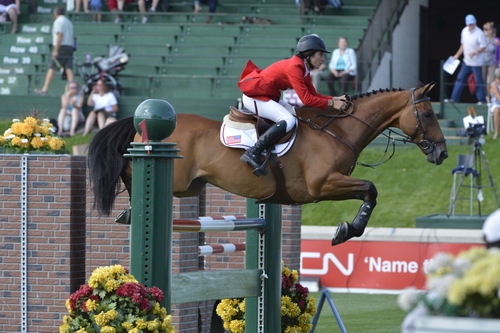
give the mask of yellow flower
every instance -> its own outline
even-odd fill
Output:
[[[24,123],[29,125],[34,126],[38,124],[38,120],[36,118],[29,116],[31,117],[26,117],[24,121]]]
[[[100,326],[106,326],[109,321],[109,320],[106,314],[102,310],[99,314],[94,316],[95,322]]]
[[[88,310],[88,311],[92,311],[96,310],[99,304],[97,301],[90,299],[88,299],[85,304],[85,305]]]
[[[73,313],[71,310],[70,301],[68,298],[65,303],[65,305],[67,309],[70,314],[74,314]]]
[[[229,328],[231,332],[236,333],[243,333],[245,330],[245,321],[243,320],[232,320],[229,325]]]
[[[105,326],[101,328],[101,333],[116,333],[116,329],[114,327],[110,326]]]
[[[140,318],[136,320],[136,324],[135,322],[137,328],[142,330],[147,328],[147,322]]]
[[[113,320],[117,318],[118,316],[118,312],[116,310],[112,309],[113,310],[109,310],[106,314],[106,315],[109,320]]]
[[[61,149],[65,144],[65,142],[64,141],[60,139],[55,137],[51,137],[49,140],[49,146],[52,150],[56,151]]]
[[[38,149],[43,147],[45,143],[44,142],[41,137],[33,137],[31,141],[31,145],[34,149]]]
[[[301,333],[301,331],[300,327],[294,326],[289,326],[285,329],[285,333]]]
[[[85,328],[81,327],[80,328],[80,329],[75,332],[78,333],[86,333],[87,332]]]
[[[292,271],[293,279],[293,283],[296,283],[298,280],[298,272],[295,270]]]
[[[121,284],[117,281],[113,279],[107,280],[104,287],[106,291],[110,292],[115,290],[119,288]]]
[[[123,328],[124,328],[128,331],[132,330],[134,327],[135,326],[131,323],[129,322],[125,322],[121,324]]]
[[[12,133],[16,135],[18,135],[31,136],[34,130],[34,126],[26,123],[16,122],[11,127]]]
[[[65,324],[63,326],[62,324],[59,328],[59,332],[61,333],[65,333],[69,332],[69,325]]]
[[[139,333],[140,332],[138,328],[134,328],[128,331],[130,332],[127,333]]]
[[[160,327],[160,323],[158,319],[154,319],[156,320],[148,321],[147,324],[147,328],[149,331],[153,331],[158,329]]]

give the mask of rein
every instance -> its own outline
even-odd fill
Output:
[[[351,96],[345,95],[345,99],[339,99],[345,103],[339,110],[344,114],[338,115],[330,115],[320,114],[309,119],[305,119],[298,117],[299,120],[305,123],[314,130],[319,130],[328,134],[344,144],[351,149],[357,158],[359,157],[359,152],[353,144],[337,135],[326,128],[336,119],[341,118],[352,117],[361,122],[375,131],[387,138],[387,144],[383,154],[375,164],[369,164],[361,162],[356,162],[357,165],[374,168],[390,160],[395,155],[396,147],[396,142],[411,143],[416,145],[426,154],[432,153],[436,146],[440,143],[445,142],[445,139],[439,140],[435,140],[427,136],[419,116],[417,108],[418,103],[429,101],[431,97],[424,97],[415,101],[415,92],[416,88],[411,88],[412,103],[417,124],[416,128],[421,134],[422,140],[415,143],[409,135],[402,134],[390,128],[386,129],[390,134],[387,134],[364,120],[355,115],[355,106],[352,102]],[[315,119],[321,117],[330,118],[324,125],[320,126],[312,122]],[[389,157],[383,159],[386,156],[391,142],[392,142],[392,151]],[[393,138],[392,135],[393,134],[402,138]],[[352,112],[348,111],[352,105]]]

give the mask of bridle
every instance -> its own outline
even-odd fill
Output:
[[[424,127],[422,125],[417,108],[417,104],[423,102],[431,100],[429,97],[422,98],[415,101],[415,92],[416,88],[411,89],[412,102],[414,110],[414,114],[416,119],[417,125],[416,127],[417,131],[421,133],[421,140],[417,143],[413,142],[409,136],[410,142],[414,143],[426,154],[432,153],[438,144],[443,143],[446,141],[445,139],[437,140],[430,138],[426,135]]]
[[[359,152],[353,144],[325,128],[336,118],[340,118],[351,117],[361,122],[375,131],[384,136],[388,139],[387,145],[383,155],[376,164],[366,164],[361,162],[357,162],[358,165],[369,167],[374,167],[380,165],[392,158],[395,153],[395,145],[396,141],[414,144],[418,146],[426,155],[432,153],[438,144],[443,143],[447,140],[436,140],[428,137],[419,115],[417,108],[417,104],[428,101],[430,101],[430,97],[426,97],[416,100],[415,97],[415,92],[417,88],[411,88],[411,95],[413,108],[416,121],[416,133],[413,138],[408,135],[399,133],[391,128],[386,129],[390,133],[387,134],[364,120],[356,116],[352,99],[349,95],[345,95],[342,101],[346,104],[340,108],[341,115],[327,115],[321,114],[310,119],[305,119],[298,117],[299,120],[304,122],[310,127],[315,130],[320,130],[328,134],[341,142],[351,149],[358,159]],[[324,125],[320,126],[310,121],[319,116],[330,118]],[[387,154],[388,148],[392,141],[393,150],[390,156],[384,160],[385,155]],[[419,132],[422,139],[418,142],[414,142],[413,139]],[[397,136],[400,138],[393,138],[392,134]],[[352,111],[348,111],[352,107]]]

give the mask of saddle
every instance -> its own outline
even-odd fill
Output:
[[[283,165],[276,154],[269,151],[263,164],[269,163],[275,182],[275,188],[273,192],[270,196],[257,200],[257,203],[270,203],[293,204],[297,203],[291,199],[286,188],[286,181],[283,169]],[[260,136],[260,133],[264,133],[269,127],[273,125],[272,121],[259,117],[252,113],[247,113],[232,106],[231,105],[228,117],[231,122],[240,123],[243,125],[254,126],[257,132],[257,137]],[[277,144],[288,142],[294,134],[295,130],[290,130]]]
[[[230,106],[230,111],[228,117],[230,121],[243,124],[250,124],[254,126],[257,132],[257,137],[259,137],[261,133],[265,133],[274,123],[266,118],[259,117],[255,114],[251,113],[247,113],[232,106]],[[285,136],[276,143],[277,144],[288,142],[294,134],[294,129],[288,132]]]

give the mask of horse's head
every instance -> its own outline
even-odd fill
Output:
[[[422,87],[411,89],[411,102],[400,117],[400,122],[399,127],[410,137],[412,142],[416,143],[426,156],[428,161],[437,165],[441,164],[448,156],[445,140],[429,98],[427,94],[434,86],[434,84],[428,84]]]

